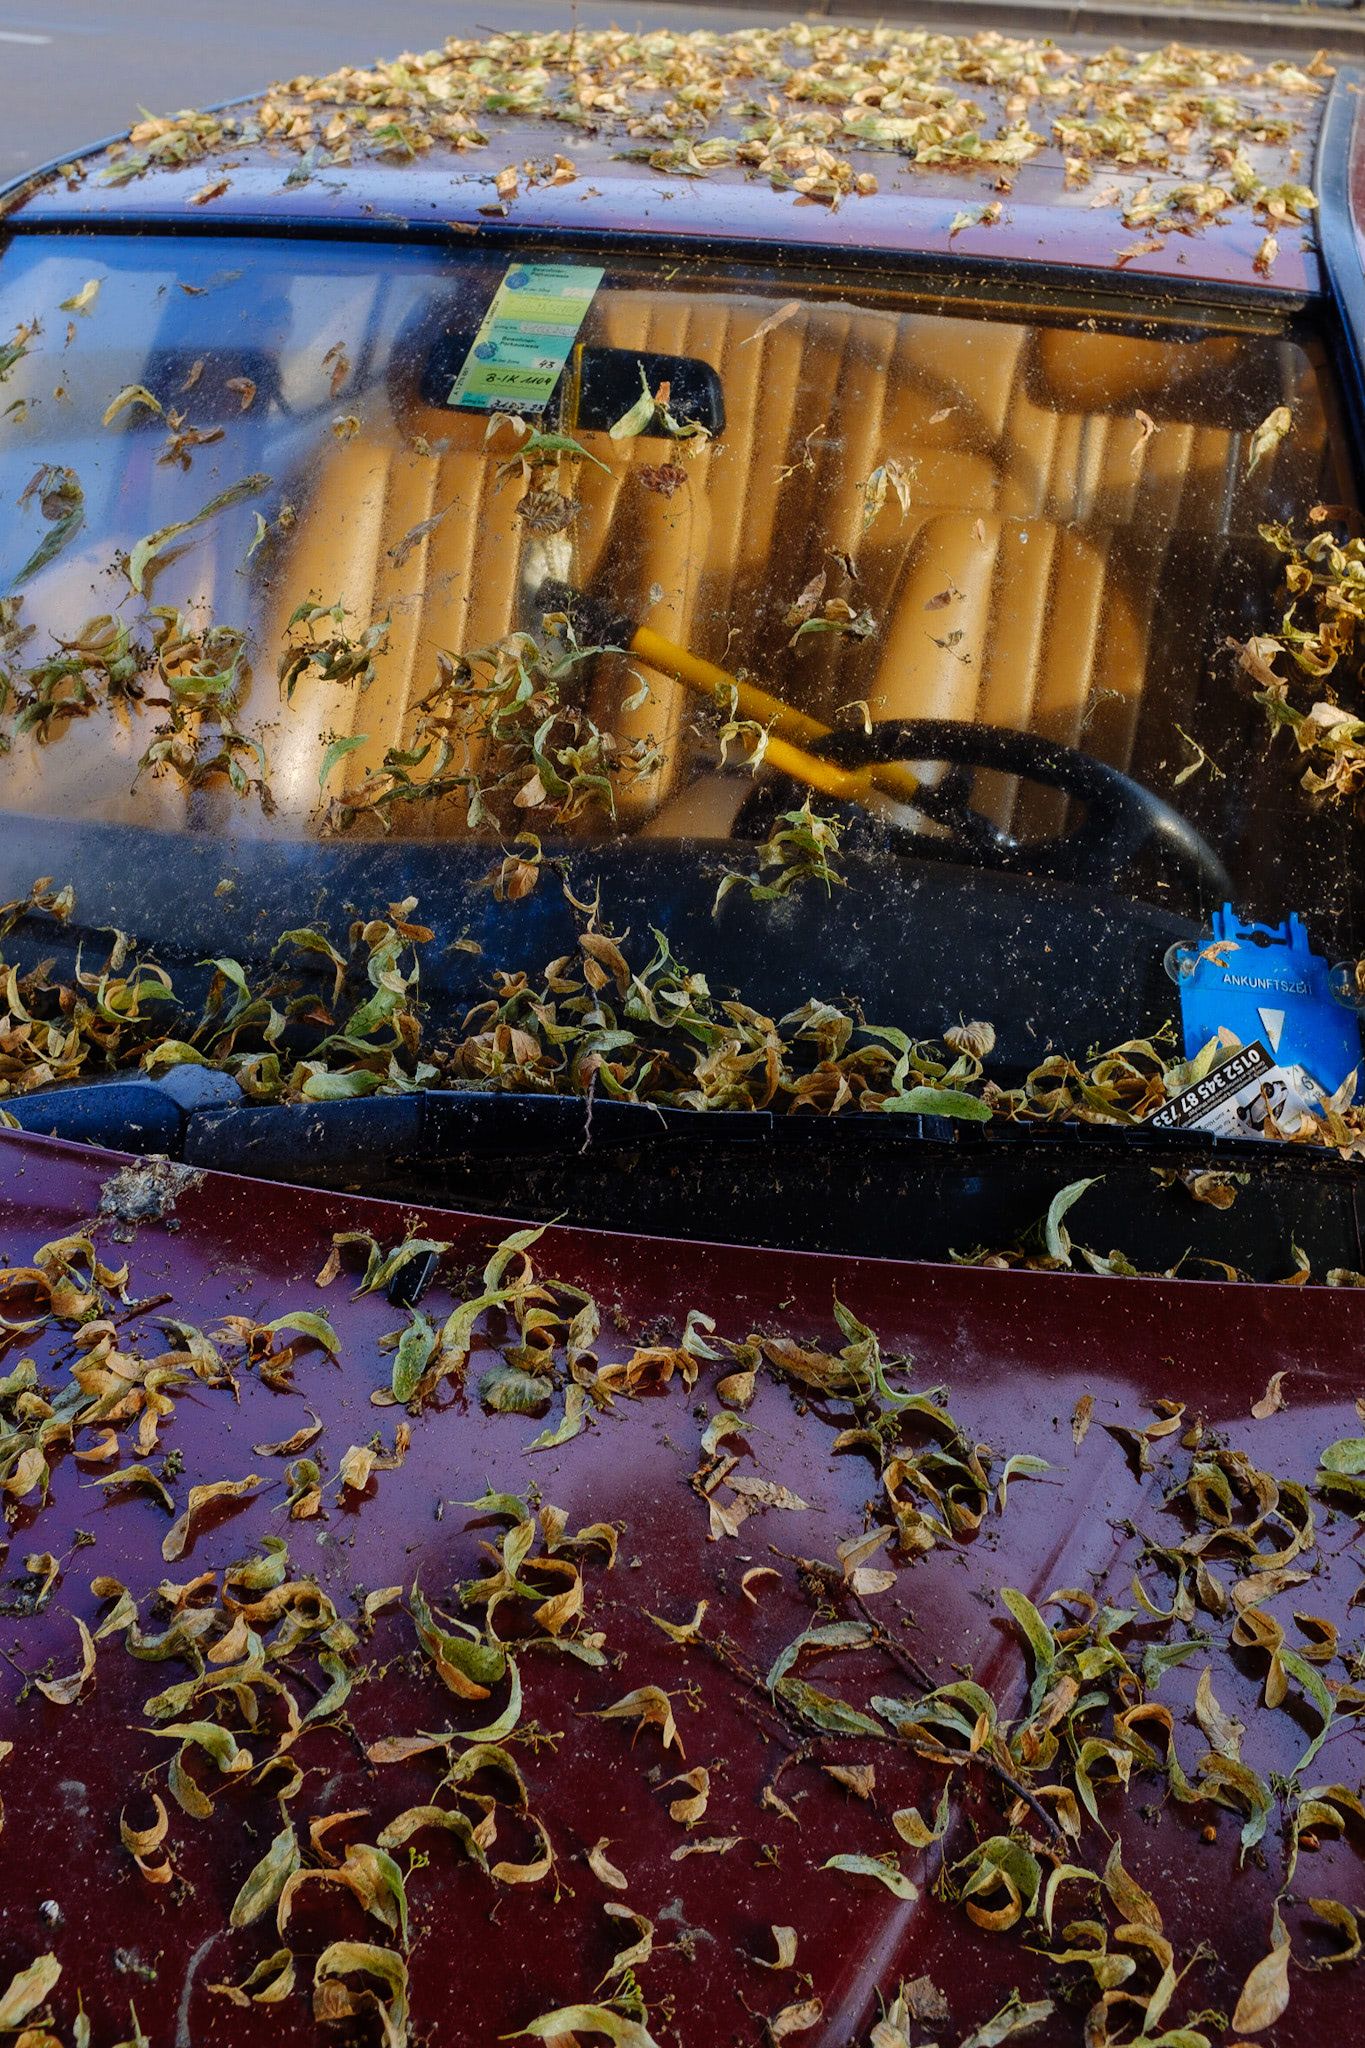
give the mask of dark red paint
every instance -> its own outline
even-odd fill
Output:
[[[707,1383],[617,1405],[560,1451],[524,1454],[541,1421],[489,1415],[463,1394],[420,1416],[402,1469],[379,1474],[357,1508],[334,1505],[340,1451],[401,1418],[368,1403],[389,1372],[377,1340],[403,1320],[380,1296],[353,1300],[345,1277],[320,1295],[313,1280],[336,1230],[365,1228],[392,1244],[412,1219],[395,1205],[211,1175],[126,1248],[135,1299],[169,1291],[187,1321],[324,1307],[343,1338],[341,1365],[305,1351],[292,1397],[243,1376],[241,1400],[197,1386],[181,1395],[162,1441],[186,1461],[175,1487],[264,1471],[272,1487],[202,1532],[177,1566],[161,1561],[167,1517],[146,1495],[107,1499],[62,1455],[45,1511],[19,1513],[2,1577],[13,1581],[31,1548],[63,1556],[63,1579],[43,1615],[0,1622],[0,1729],[17,1747],[0,1769],[0,1981],[51,1945],[65,1969],[54,2004],[68,2024],[80,1989],[99,2044],[126,2036],[130,1995],[154,2048],[315,2040],[305,1997],[242,2013],[206,1987],[244,1975],[278,1944],[270,1920],[241,1935],[224,1933],[231,1899],[278,1824],[272,1805],[251,1791],[222,1791],[213,1819],[195,1823],[172,1806],[171,1850],[188,1892],[145,1887],[118,1841],[118,1811],[145,1825],[151,1772],[173,1746],[147,1729],[140,1704],[185,1669],[132,1661],[117,1638],[101,1644],[95,1688],[70,1709],[16,1698],[20,1671],[75,1668],[74,1612],[94,1622],[93,1573],[115,1573],[136,1593],[242,1557],[267,1532],[288,1533],[296,1570],[315,1573],[349,1616],[353,1590],[420,1580],[432,1599],[479,1569],[478,1539],[500,1533],[456,1505],[489,1487],[538,1488],[571,1518],[625,1523],[617,1569],[587,1562],[588,1623],[605,1628],[612,1670],[528,1653],[526,1715],[556,1740],[518,1753],[557,1851],[560,1889],[497,1890],[438,1837],[420,1838],[432,1864],[412,1878],[414,2039],[447,2048],[483,2048],[558,2004],[589,1997],[630,1930],[601,1911],[616,1896],[656,1920],[658,1950],[643,1974],[659,2043],[759,2048],[764,2016],[809,1993],[804,1981],[759,1969],[775,1922],[798,1928],[798,1965],[825,2006],[807,2048],[860,2045],[898,1977],[928,1972],[952,2003],[951,2045],[1019,1988],[1041,1996],[1052,1973],[1018,1936],[980,1933],[928,1891],[937,1861],[904,1851],[902,1866],[925,1887],[916,1903],[818,1867],[833,1852],[895,1848],[890,1811],[936,1800],[941,1774],[869,1743],[845,1742],[844,1758],[877,1762],[877,1807],[862,1806],[808,1765],[785,1774],[799,1829],[756,1802],[779,1757],[741,1686],[698,1649],[678,1650],[642,1613],[686,1619],[697,1601],[760,1670],[812,1617],[778,1549],[833,1560],[836,1542],[858,1531],[876,1482],[860,1455],[831,1455],[832,1426],[777,1383],[759,1385],[750,1467],[800,1492],[810,1511],[755,1516],[734,1543],[712,1544],[689,1478],[713,1397]],[[1278,1474],[1310,1481],[1321,1446],[1357,1429],[1365,1297],[1349,1292],[1176,1284],[931,1267],[646,1240],[555,1228],[536,1250],[540,1270],[590,1288],[604,1309],[603,1357],[626,1356],[636,1336],[676,1335],[694,1307],[735,1337],[754,1330],[831,1340],[834,1293],[913,1359],[917,1387],[943,1386],[964,1426],[998,1453],[1029,1449],[1052,1461],[1043,1481],[1019,1481],[976,1540],[908,1565],[878,1608],[945,1682],[965,1664],[1015,1712],[1028,1682],[1014,1633],[983,1588],[1089,1585],[1126,1607],[1138,1553],[1131,1522],[1180,1538],[1181,1523],[1158,1512],[1172,1470],[1163,1461],[1139,1484],[1105,1422],[1143,1423],[1155,1398],[1173,1396]],[[1276,1831],[1239,1872],[1234,1813],[1174,1806],[1145,1778],[1130,1804],[1104,1799],[1132,1870],[1158,1898],[1181,1963],[1209,1943],[1166,2023],[1208,2006],[1230,2013],[1245,1973],[1263,1952],[1281,1865]],[[0,1131],[0,1257],[11,1264],[96,1213],[114,1156]],[[296,1814],[369,1808],[349,1834],[363,1840],[436,1783],[427,1760],[376,1771],[342,1730],[314,1734],[297,1754],[310,1775]],[[685,1837],[658,1785],[684,1765],[650,1733],[583,1716],[650,1682],[672,1691],[688,1763],[712,1767],[712,1805],[698,1833],[744,1837],[728,1855],[670,1859]],[[1290,1906],[1297,1955],[1290,2015],[1265,2040],[1276,2048],[1348,2037],[1361,1995],[1352,1973],[1296,1966],[1331,1945],[1302,1936],[1305,1914]],[[1257,1705],[1265,1659],[1214,1649],[1218,1696],[1249,1726],[1244,1755],[1261,1772],[1290,1770],[1315,1722]],[[361,1740],[486,1718],[397,1664],[352,1695]],[[1310,1586],[1275,1603],[1327,1614],[1358,1642],[1359,1525],[1319,1509],[1320,1567]],[[310,1406],[328,1427],[327,1520],[289,1524],[281,1510],[283,1462],[251,1451],[303,1424]],[[305,1894],[289,1933],[302,1960],[336,1937],[388,1938],[338,1893]],[[1357,1849],[1325,1843],[1301,1862],[1296,1892],[1361,1902]],[[478,1267],[503,1228],[484,1217],[429,1213],[419,1228],[455,1241],[449,1273]],[[842,1656],[807,1675],[855,1700],[906,1688],[882,1661]],[[1189,1715],[1201,1656],[1162,1679],[1187,1771],[1205,1746]],[[1318,1784],[1361,1777],[1357,1726],[1344,1721],[1310,1774]],[[605,1891],[581,1858],[601,1836],[631,1881],[624,1895]],[[396,1659],[412,1645],[405,1617],[385,1614],[364,1657]],[[1285,1370],[1288,1412],[1256,1423],[1249,1407],[1275,1369]],[[1026,2038],[1043,2046],[1079,2040],[1084,2000]],[[785,1576],[749,1606],[738,1585],[747,1564],[776,1561]],[[995,1787],[964,1786],[980,1833],[1002,1822]],[[1095,1423],[1077,1452],[1070,1417],[1081,1393],[1095,1395]],[[529,1855],[533,1841],[501,1835],[498,1855]],[[55,1935],[38,1918],[47,1898],[64,1913]],[[451,1297],[438,1285],[423,1306],[442,1316]],[[1091,1830],[1084,1856],[1100,1865],[1107,1845]],[[1061,1919],[1090,1910],[1073,1891]],[[33,1344],[41,1368],[59,1344]]]

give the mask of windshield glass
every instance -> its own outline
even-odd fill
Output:
[[[537,979],[564,948],[565,891],[647,959],[651,926],[713,985],[774,1017],[812,997],[837,997],[914,1036],[989,1017],[1006,1068],[1149,1033],[1178,1016],[1167,952],[1206,934],[1221,903],[1273,927],[1297,911],[1329,959],[1354,951],[1347,807],[1302,790],[1304,734],[1267,739],[1284,594],[1285,550],[1353,514],[1323,351],[1310,330],[1168,304],[1120,317],[1094,304],[1018,303],[964,272],[953,288],[849,270],[479,245],[445,249],[176,236],[14,238],[0,265],[0,622],[0,799],[7,879],[17,889],[82,857],[100,877],[101,912],[142,945],[213,954],[224,897],[251,898],[253,945],[288,925],[370,909],[365,877],[439,915],[449,1024],[500,970]]]

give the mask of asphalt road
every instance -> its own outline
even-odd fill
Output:
[[[257,0],[0,0],[0,183],[20,171],[127,127],[141,106],[159,112],[222,101],[277,79],[437,46],[446,36],[493,26],[541,29],[563,26],[737,26],[747,19],[741,7],[609,4],[603,0],[427,0]]]

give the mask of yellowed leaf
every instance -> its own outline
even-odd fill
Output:
[[[673,1819],[689,1827],[695,1826],[705,1814],[709,1798],[710,1776],[708,1769],[699,1766],[666,1781],[659,1789],[664,1790],[674,1785],[685,1784],[689,1786],[691,1796],[678,1798],[670,1802],[669,1811]]]
[[[253,1493],[263,1483],[257,1475],[251,1474],[238,1481],[219,1481],[191,1488],[188,1496],[186,1509],[169,1530],[162,1544],[162,1556],[167,1561],[177,1561],[189,1546],[197,1519],[203,1511],[223,1501],[240,1499]]]
[[[774,1924],[771,1929],[776,1947],[776,1961],[769,1962],[759,1956],[752,1959],[761,1966],[770,1970],[779,1971],[794,1968],[798,1946],[798,1937],[794,1927]]]
[[[1290,1993],[1288,1973],[1291,1943],[1276,1906],[1273,1914],[1270,1952],[1253,1967],[1246,1980],[1232,2017],[1232,2028],[1237,2032],[1249,2035],[1263,2032],[1280,2018],[1288,2007]]]
[[[628,1888],[628,1878],[607,1856],[606,1851],[610,1845],[610,1839],[604,1836],[586,1853],[586,1860],[593,1873],[602,1883],[615,1890],[624,1890]]]
[[[1283,1394],[1284,1371],[1276,1371],[1269,1380],[1264,1394],[1251,1405],[1251,1416],[1256,1419],[1266,1419],[1285,1408],[1286,1404]]]
[[[96,1653],[89,1630],[79,1616],[73,1616],[81,1644],[81,1662],[77,1671],[64,1678],[56,1680],[38,1679],[34,1681],[37,1690],[54,1705],[68,1706],[76,1701],[95,1669]]]

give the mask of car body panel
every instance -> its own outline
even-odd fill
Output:
[[[434,150],[414,164],[372,159],[286,187],[295,153],[258,147],[224,153],[228,190],[195,213],[185,209],[214,166],[161,169],[121,186],[100,185],[98,159],[80,185],[51,181],[12,211],[9,221],[22,228],[195,225],[315,233],[448,235],[469,229],[492,238],[509,232],[723,241],[733,246],[778,245],[794,253],[947,258],[963,262],[1054,266],[1065,271],[1136,275],[1237,288],[1255,297],[1314,294],[1322,284],[1311,232],[1295,225],[1282,230],[1275,269],[1263,275],[1254,265],[1265,227],[1241,209],[1218,226],[1167,237],[1157,250],[1122,223],[1123,207],[1147,185],[1157,197],[1183,181],[1174,175],[1137,176],[1097,165],[1089,183],[1067,187],[1060,154],[1051,148],[1018,168],[1004,192],[996,173],[918,168],[886,153],[854,152],[849,161],[879,178],[878,192],[845,200],[838,208],[772,188],[766,180],[723,167],[700,179],[649,171],[619,158],[609,140],[567,139],[547,123],[505,122],[490,149],[472,156]],[[504,217],[492,184],[504,162],[541,161],[567,140],[578,174],[571,185],[524,185]],[[1004,211],[995,225],[952,227],[958,213],[1000,201]]]
[[[454,149],[440,139],[411,157],[359,149],[350,163],[302,164],[300,148],[234,135],[181,169],[162,165],[128,181],[118,175],[118,144],[18,183],[0,212],[18,225],[250,225],[306,232],[440,234],[472,230],[722,239],[735,244],[1052,266],[1066,273],[1131,273],[1275,296],[1316,291],[1321,281],[1311,223],[1283,223],[1274,264],[1256,267],[1267,224],[1235,205],[1214,222],[1159,236],[1123,224],[1123,213],[1140,193],[1157,202],[1188,181],[1213,176],[1199,148],[1171,149],[1069,163],[1049,131],[1053,100],[1013,98],[1009,66],[1018,45],[988,30],[967,46],[960,91],[978,111],[981,136],[1004,134],[1023,114],[1046,144],[1017,167],[915,164],[896,151],[839,140],[833,145],[854,176],[869,173],[877,188],[830,205],[735,166],[712,166],[699,177],[638,162],[668,133],[739,137],[763,102],[764,59],[738,63],[719,102],[694,118],[642,90],[634,75],[617,112],[592,112],[565,89],[562,51],[546,60],[560,85],[546,94],[547,117],[481,110],[487,143]],[[1311,180],[1317,136],[1333,85],[1333,67],[1319,56],[1292,90],[1262,76],[1218,79],[1217,97],[1236,123],[1266,118],[1290,124],[1286,140],[1260,140],[1251,126],[1233,131],[1245,165],[1268,182]],[[1064,54],[1038,43],[1035,78],[1047,81],[1107,55],[1106,45],[1080,34],[1068,37]],[[837,88],[844,51],[867,59],[865,31],[829,23],[815,57]],[[315,133],[335,99],[324,80],[292,82]],[[1172,63],[1134,81],[1136,106],[1148,87],[1158,101],[1191,52],[1171,44]],[[510,200],[500,199],[493,182],[508,165],[522,167],[519,188]],[[231,129],[250,122],[260,103],[250,99],[221,110]],[[963,222],[960,215],[999,202],[1002,215],[990,226]],[[367,106],[402,105],[372,73]],[[616,56],[598,76],[601,101],[610,102]],[[561,155],[573,167],[568,182],[548,182]],[[802,115],[806,105],[772,96],[768,104]],[[278,104],[290,103],[289,85],[274,89]],[[628,74],[637,56],[628,49],[620,58]],[[1056,107],[1086,111],[1083,97]],[[777,47],[783,32],[761,25]]]
[[[528,1714],[555,1739],[517,1752],[558,1857],[558,1885],[497,1886],[429,1837],[433,1870],[411,1876],[413,2019],[417,2039],[477,2048],[591,1992],[634,1928],[602,1913],[621,1900],[655,1922],[657,1949],[645,1977],[659,2043],[751,2044],[764,2017],[813,1994],[823,2012],[802,2038],[816,2048],[862,2042],[898,1978],[928,1974],[950,2002],[954,2043],[1019,1990],[1045,1996],[1049,1966],[1015,1935],[979,1934],[931,1892],[939,1852],[901,1855],[918,1900],[821,1867],[829,1856],[893,1848],[892,1809],[933,1810],[944,1775],[910,1754],[845,1739],[803,1763],[732,1668],[667,1640],[647,1615],[684,1622],[704,1598],[714,1633],[759,1672],[814,1617],[796,1582],[795,1555],[834,1561],[836,1543],[861,1530],[873,1470],[860,1456],[831,1453],[832,1417],[775,1378],[761,1380],[750,1416],[753,1470],[793,1488],[807,1509],[765,1513],[716,1543],[691,1479],[717,1364],[696,1385],[618,1401],[571,1443],[527,1456],[539,1419],[487,1413],[469,1392],[448,1393],[416,1419],[406,1461],[339,1505],[335,1474],[341,1448],[393,1430],[368,1399],[389,1372],[378,1342],[398,1317],[382,1294],[352,1297],[353,1275],[314,1285],[335,1231],[368,1230],[384,1245],[413,1230],[452,1242],[455,1270],[479,1266],[502,1227],[488,1220],[206,1173],[178,1196],[173,1214],[98,1237],[103,1257],[130,1261],[124,1343],[162,1312],[211,1329],[221,1317],[325,1310],[340,1337],[339,1363],[306,1348],[288,1396],[243,1371],[239,1396],[197,1385],[179,1399],[165,1438],[185,1459],[174,1489],[259,1472],[269,1484],[198,1530],[177,1566],[162,1562],[167,1516],[147,1494],[92,1492],[92,1474],[59,1455],[47,1504],[12,1515],[3,1727],[16,1746],[1,1771],[8,1868],[24,1872],[0,1923],[0,1984],[41,1946],[56,1954],[103,2041],[124,2025],[129,1999],[153,2042],[290,2042],[316,2039],[301,1999],[244,2011],[207,1987],[237,1982],[279,1943],[268,1919],[233,1935],[225,1927],[235,1893],[279,1823],[264,1792],[215,1786],[215,1818],[195,1822],[171,1805],[175,1884],[146,1887],[119,1842],[119,1811],[142,1828],[171,1745],[150,1730],[142,1702],[182,1669],[133,1661],[116,1638],[99,1643],[95,1683],[73,1707],[19,1695],[23,1674],[74,1666],[73,1614],[98,1626],[92,1574],[113,1574],[138,1594],[243,1557],[268,1533],[288,1535],[295,1571],[314,1575],[353,1619],[355,1589],[421,1583],[438,1603],[504,1526],[459,1506],[489,1489],[538,1489],[578,1523],[624,1524],[616,1570],[583,1558],[590,1621],[606,1629],[610,1668],[524,1656]],[[1021,1703],[1028,1671],[994,1591],[1083,1585],[1128,1607],[1142,1532],[1182,1530],[1162,1504],[1180,1457],[1170,1435],[1140,1478],[1108,1424],[1144,1427],[1163,1398],[1282,1475],[1310,1482],[1321,1447],[1355,1428],[1365,1294],[1317,1289],[1219,1288],[743,1250],[558,1228],[534,1249],[541,1270],[590,1289],[604,1309],[603,1359],[627,1356],[633,1339],[674,1343],[690,1311],[709,1313],[725,1335],[759,1330],[828,1341],[835,1295],[913,1361],[915,1387],[940,1387],[978,1441],[1047,1458],[1049,1472],[1012,1482],[1005,1514],[898,1571],[877,1612],[940,1684],[967,1668],[1000,1698]],[[1135,1776],[1124,1854],[1160,1905],[1181,1963],[1204,1941],[1180,2009],[1230,2008],[1266,1941],[1282,1861],[1277,1831],[1238,1868],[1238,1813],[1171,1801],[1159,1777]],[[470,1725],[471,1710],[414,1669],[407,1618],[390,1608],[356,1661],[384,1660],[348,1704],[349,1721],[303,1737],[300,1819],[364,1808],[363,1837],[434,1784],[429,1758],[376,1769],[362,1747],[394,1733]],[[96,1215],[121,1156],[0,1131],[0,1251],[13,1264]],[[1225,1651],[1226,1627],[1205,1616],[1220,1703],[1248,1725],[1245,1758],[1264,1775],[1290,1773],[1317,1724],[1312,1711],[1261,1707],[1262,1657]],[[286,1521],[281,1458],[254,1452],[312,1415],[325,1429],[325,1517]],[[1322,1511],[1310,1604],[1351,1634],[1358,1525]],[[1299,1970],[1276,2048],[1319,2042],[1353,1995],[1340,1972]],[[648,1683],[673,1694],[686,1760],[593,1711]],[[336,1935],[368,1939],[360,1910],[316,1894],[302,1897],[286,1938],[306,1955]],[[1302,1864],[1295,1894],[1358,1898],[1354,1849],[1328,1839]],[[1159,1681],[1187,1773],[1205,1747],[1191,1714],[1200,1654]],[[692,1835],[668,1816],[662,1781],[697,1763],[712,1767],[711,1807]],[[22,1556],[47,1549],[63,1561],[61,1582],[44,1612],[18,1619],[12,1594]],[[1333,1733],[1311,1774],[1316,1783],[1358,1778],[1359,1738],[1348,1720]],[[818,1768],[874,1757],[876,1803],[860,1804]],[[811,1666],[812,1679],[864,1697],[863,1653]],[[1001,1812],[1000,1788],[973,1775],[965,1790],[979,1834]],[[776,1925],[796,1927],[800,1977],[768,1971]],[[603,1837],[628,1889],[608,1890],[583,1860]],[[1272,1373],[1284,1372],[1287,1410],[1260,1421],[1250,1414]],[[1075,2038],[1080,2006],[1028,2035],[1043,2044]],[[797,1824],[758,1802],[777,1767]],[[689,1840],[733,1837],[732,1850],[676,1857]],[[42,1370],[71,1349],[42,1335],[31,1343]],[[741,1574],[760,1563],[781,1573],[744,1596]],[[1075,1443],[1072,1412],[1091,1395],[1094,1425]],[[45,1932],[35,1906],[59,1900],[64,1923]],[[434,1319],[450,1305],[441,1286],[423,1304]]]

